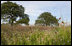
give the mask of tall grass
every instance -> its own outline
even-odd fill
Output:
[[[23,26],[25,27],[18,25],[19,26],[14,26],[12,31],[11,29],[12,27],[8,25],[1,25],[1,45],[71,45],[71,26],[68,26],[64,28],[62,27],[51,27],[37,26]]]

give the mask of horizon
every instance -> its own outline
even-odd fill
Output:
[[[57,19],[60,17],[62,17],[62,19],[65,23],[66,22],[71,25],[71,1],[10,1],[21,5],[25,8],[25,13],[29,15],[30,21],[29,20],[29,25],[34,25],[35,23],[35,21],[40,14],[44,12],[50,12],[54,17],[55,15]],[[7,1],[1,1],[1,3],[5,2]],[[1,20],[1,22],[2,22],[2,21]]]

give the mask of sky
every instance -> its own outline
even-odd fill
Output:
[[[68,24],[71,24],[71,1],[10,1],[16,3],[23,6],[25,9],[25,13],[29,15],[30,20],[29,24],[32,25],[36,24],[35,23],[35,20],[37,20],[37,18],[41,13],[45,12],[49,12],[54,16],[56,16],[57,20],[60,16],[61,17],[63,21],[68,22]],[[1,1],[1,3],[5,2],[7,1]]]

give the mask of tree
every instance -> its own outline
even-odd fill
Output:
[[[58,25],[58,19],[55,18],[57,17],[55,17],[49,12],[45,12],[41,14],[38,18],[35,23],[37,25],[47,25],[45,26],[50,25],[48,26],[53,25]]]
[[[10,23],[12,27],[12,24],[13,26],[14,22],[18,22],[16,21],[18,17],[20,17],[19,22],[20,20],[25,21],[23,22],[28,24],[29,20],[28,14],[26,17],[26,14],[24,14],[25,9],[24,8],[22,5],[19,5],[15,3],[8,1],[1,4],[1,19],[4,21],[6,21]],[[25,18],[26,18],[26,19],[25,20]]]
[[[24,17],[17,21],[16,22],[15,24],[19,24],[20,23],[21,24],[26,23],[24,24],[29,25],[29,15],[25,14],[24,13]]]

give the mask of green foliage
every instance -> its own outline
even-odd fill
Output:
[[[25,10],[23,6],[22,5],[18,5],[18,4],[7,1],[7,2],[2,3],[1,6],[1,18],[2,20],[6,20],[7,19],[10,24],[13,25],[14,22],[16,22],[16,20],[18,17],[22,18],[26,18],[24,17],[28,18],[28,19],[25,19],[28,21],[24,23],[28,23],[29,20],[28,16],[27,17],[24,13]]]
[[[47,12],[45,12],[41,14],[36,21],[35,25],[36,24],[40,24],[48,26],[46,25],[53,25],[51,24],[55,25],[58,25],[58,19],[57,21],[56,17],[52,16],[51,13]]]
[[[24,17],[20,18],[18,21],[17,20],[15,24],[24,24],[29,25],[29,15],[25,14],[24,13]]]

